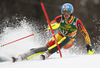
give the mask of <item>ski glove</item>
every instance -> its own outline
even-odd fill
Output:
[[[92,48],[91,44],[87,44],[86,46],[88,54],[91,55],[96,51]]]

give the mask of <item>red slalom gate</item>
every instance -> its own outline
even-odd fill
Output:
[[[45,29],[44,30],[37,33],[34,33],[23,37],[18,39],[5,44],[1,45],[1,47],[8,45],[13,43],[24,39],[35,35],[45,31],[50,30],[48,29],[49,28]]]
[[[58,48],[60,55],[61,58],[62,56],[62,54],[59,46],[55,36],[54,33],[54,32],[51,26],[50,21],[46,12],[45,8],[43,4],[43,2],[41,2],[41,5],[44,13],[49,25],[54,38]]]
[[[27,38],[36,34],[36,33],[29,35],[21,38],[8,43],[2,45],[1,47],[5,46],[10,44],[21,40]]]

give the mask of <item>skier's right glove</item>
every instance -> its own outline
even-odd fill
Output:
[[[86,46],[88,54],[91,55],[95,53],[95,51],[92,47],[91,44],[87,44]]]

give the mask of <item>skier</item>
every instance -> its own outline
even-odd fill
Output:
[[[60,49],[62,48],[67,49],[71,47],[74,43],[74,39],[75,41],[77,31],[79,30],[81,34],[82,34],[85,39],[86,43],[86,46],[88,54],[90,54],[90,55],[94,53],[95,51],[92,47],[89,35],[88,34],[88,33],[82,23],[78,18],[73,16],[73,13],[74,9],[72,5],[73,4],[67,3],[65,3],[61,8],[61,15],[56,17],[51,23],[51,24],[60,23],[59,31],[56,35],[56,38],[59,45]],[[57,45],[56,44],[54,38],[50,38],[52,39],[48,41],[50,42],[47,42],[46,46],[38,48],[33,48],[28,51],[28,52],[18,56],[17,58],[13,57],[12,56],[13,62],[21,60],[29,59],[37,55],[40,55],[40,58],[44,60],[54,53],[58,51]]]

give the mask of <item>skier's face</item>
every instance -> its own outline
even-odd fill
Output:
[[[69,19],[70,15],[66,14],[64,14],[64,17],[66,20]]]

